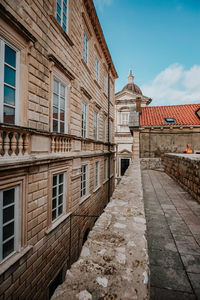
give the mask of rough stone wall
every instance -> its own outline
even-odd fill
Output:
[[[164,129],[158,128],[160,129],[143,129],[140,133],[140,158],[158,157],[162,157],[166,153],[183,153],[187,145],[190,144],[193,151],[200,149],[200,128],[187,128],[179,129],[175,128],[169,129]]]
[[[161,158],[142,158],[140,159],[141,169],[143,170],[148,169],[152,169],[154,170],[159,169],[163,169],[163,164],[162,166]]]
[[[162,159],[164,167],[166,173],[172,177],[175,180],[187,191],[196,199],[200,202],[200,155],[196,154],[166,154]]]
[[[64,283],[57,288],[51,300],[71,299],[70,300],[80,299],[78,300],[89,299],[95,300],[100,299],[149,299],[149,285],[148,281],[149,277],[147,243],[145,235],[146,225],[143,202],[143,194],[141,181],[140,160],[134,160],[127,170],[120,183],[116,188],[114,192],[110,203],[108,204],[100,218],[96,221],[95,225],[90,233],[79,258],[66,273],[66,279]]]

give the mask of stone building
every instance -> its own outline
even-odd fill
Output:
[[[186,149],[187,145],[189,144],[193,153],[200,153],[200,104],[187,104],[183,105],[158,106],[144,107],[139,112],[135,112],[135,115],[131,114],[131,119],[129,125],[133,136],[139,132],[139,154],[140,158],[147,158],[162,157],[166,153],[183,153]]]
[[[119,178],[123,175],[127,168],[132,158],[138,156],[139,145],[139,141],[137,137],[137,133],[135,131],[135,136],[134,140],[129,128],[129,120],[130,112],[134,112],[134,111],[147,106],[151,103],[151,99],[143,95],[141,90],[134,82],[134,77],[131,70],[128,79],[128,84],[126,84],[122,90],[115,94],[115,132],[116,154],[116,177]]]
[[[109,200],[114,187],[114,87],[117,76],[92,0],[34,0],[16,1],[2,0],[0,4],[0,159],[0,299],[49,299],[57,285],[62,282],[67,268],[78,258],[82,245],[95,221]]]

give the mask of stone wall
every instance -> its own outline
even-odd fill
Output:
[[[196,199],[200,202],[200,155],[196,154],[166,154],[162,159],[164,167],[166,173],[172,177],[175,180],[187,191]]]
[[[75,300],[91,299],[95,300],[100,299],[149,299],[149,271],[148,264],[147,243],[145,235],[146,225],[143,202],[143,195],[141,179],[140,163],[139,160],[134,160],[127,170],[120,183],[116,188],[110,202],[90,233],[86,242],[83,247],[80,258],[72,265],[71,269],[67,271],[65,282],[57,288],[51,300],[66,299]]]
[[[159,169],[163,169],[163,164],[162,166],[161,158],[142,158],[140,159],[141,169],[143,170],[148,169],[152,169],[154,170]]]
[[[190,144],[193,152],[200,150],[200,128],[193,128],[188,127],[184,128],[172,128],[144,128],[140,133],[140,158],[158,157],[162,157],[166,153],[183,153],[187,145]]]

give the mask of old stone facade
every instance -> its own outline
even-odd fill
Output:
[[[140,89],[134,82],[134,77],[131,70],[128,79],[128,84],[124,86],[124,88],[119,92],[115,94],[115,141],[117,149],[116,150],[116,177],[119,178],[123,175],[125,171],[133,157],[135,158],[139,158],[139,140],[136,132],[134,137],[133,137],[129,128],[129,117],[131,112],[134,113],[137,109],[137,111],[141,109],[141,107],[146,107],[151,101],[151,99],[143,95]]]
[[[57,284],[62,282],[66,270],[77,259],[89,231],[109,200],[114,187],[114,148],[113,144],[114,116],[114,82],[117,75],[92,1],[84,0],[51,0],[13,1],[3,0],[0,4],[0,53],[1,57],[0,94],[0,231],[0,299],[49,299]]]

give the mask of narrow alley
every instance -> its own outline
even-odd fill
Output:
[[[145,170],[142,175],[144,192],[144,203],[147,222],[147,236],[149,252],[151,279],[151,300],[156,299],[168,300],[175,299],[187,300],[200,299],[200,205],[172,179],[168,175],[163,172],[151,170]]]

